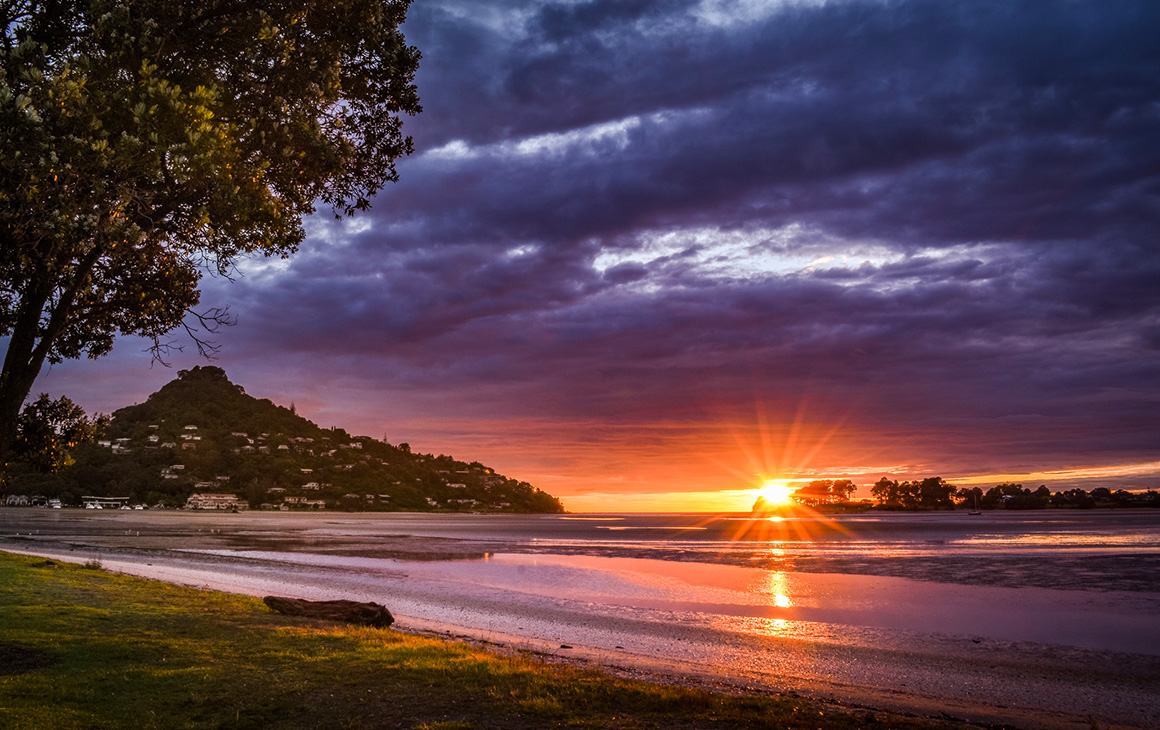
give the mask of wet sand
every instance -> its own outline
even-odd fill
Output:
[[[1029,728],[1101,727],[1160,728],[1160,593],[1110,592],[940,584],[900,577],[791,572],[633,558],[473,552],[460,543],[426,537],[381,541],[384,549],[406,558],[457,556],[460,560],[425,560],[333,554],[323,550],[292,553],[224,548],[218,529],[235,530],[245,522],[215,519],[129,516],[102,519],[99,537],[52,529],[49,523],[0,541],[0,548],[83,562],[97,556],[107,569],[186,584],[247,594],[373,600],[389,606],[403,630],[434,632],[595,664],[618,673],[665,681],[693,681],[734,690],[788,693],[857,706]],[[167,525],[168,536],[146,529],[145,540],[131,526]],[[420,544],[436,552],[421,556]]]

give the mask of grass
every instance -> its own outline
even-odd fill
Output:
[[[705,691],[622,680],[525,658],[500,656],[460,644],[386,630],[353,627],[276,615],[255,598],[188,588],[28,557],[0,553],[0,727],[27,730],[187,728],[400,728],[419,730],[462,730],[554,728],[762,728],[828,730],[855,728],[934,728],[938,724],[866,712],[836,713],[797,699],[713,694]]]

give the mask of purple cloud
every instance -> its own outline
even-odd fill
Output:
[[[433,437],[460,416],[507,422],[712,426],[712,419],[760,406],[791,415],[808,396],[811,413],[862,439],[884,464],[911,461],[946,471],[1155,461],[1160,449],[1160,119],[1160,9],[1154,3],[869,1],[772,3],[664,2],[517,3],[434,0],[413,6],[405,31],[425,54],[418,81],[426,112],[407,123],[418,149],[368,216],[350,221],[312,220],[304,249],[288,262],[254,262],[238,282],[207,281],[206,302],[231,304],[242,322],[222,337],[225,368],[251,391],[263,391],[247,379],[301,392],[338,425],[419,424]]]

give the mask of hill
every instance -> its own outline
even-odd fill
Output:
[[[46,476],[30,473],[14,475],[12,492],[59,498],[66,504],[79,504],[83,495],[128,497],[132,503],[183,506],[192,494],[232,494],[252,508],[289,509],[559,513],[564,509],[557,499],[527,483],[508,478],[477,462],[462,462],[449,456],[412,453],[407,444],[393,445],[337,429],[324,429],[288,408],[248,395],[218,367],[206,366],[178,372],[178,377],[140,403],[115,411],[105,439],[74,450],[75,463],[60,473]]]

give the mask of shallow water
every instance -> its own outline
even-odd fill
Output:
[[[379,601],[389,607],[404,627],[440,630],[545,651],[575,654],[608,665],[639,667],[911,711],[925,707],[966,717],[1033,727],[1064,727],[1088,716],[1128,727],[1160,727],[1160,513],[1149,511],[891,515],[863,515],[833,520],[764,520],[696,515],[467,516],[426,515],[246,514],[0,510],[0,547],[81,559],[98,557],[111,569],[246,593]]]
[[[993,512],[971,517],[961,512],[873,514],[817,519],[753,520],[743,516],[667,515],[585,515],[581,516],[286,513],[203,514],[183,512],[0,509],[0,535],[139,549],[202,546],[216,548],[421,559],[475,558],[487,553],[521,553],[638,558],[737,565],[783,571],[893,576],[943,583],[1068,589],[1160,592],[1160,510]]]

